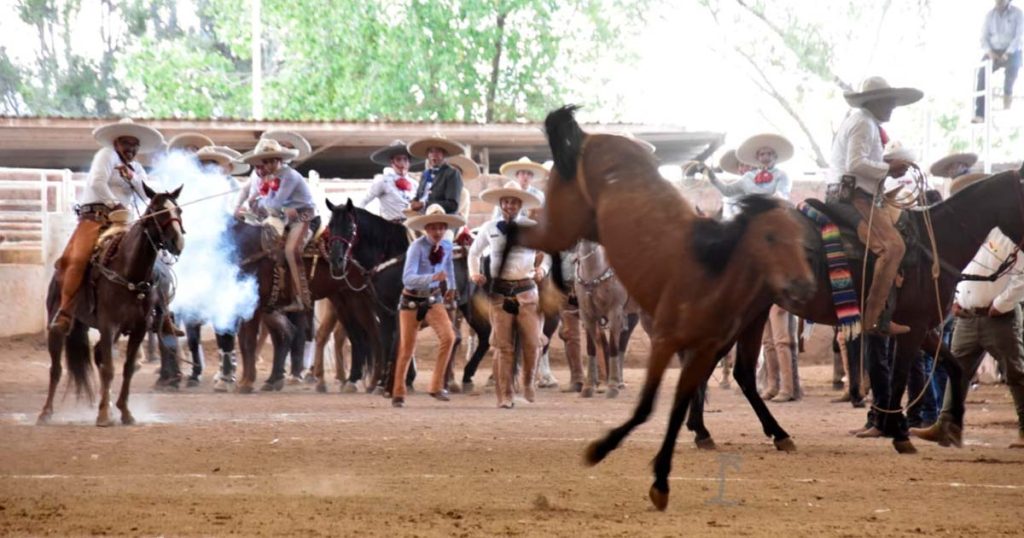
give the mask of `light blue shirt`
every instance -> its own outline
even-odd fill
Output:
[[[430,252],[434,247],[424,235],[412,242],[407,250],[402,279],[405,288],[418,295],[428,295],[439,287],[440,282],[432,280],[433,276],[440,271],[446,271],[448,290],[456,290],[454,265],[452,259],[452,242],[446,239],[441,241],[440,245],[445,252],[441,262],[437,264],[432,264],[429,259]]]
[[[316,207],[309,186],[301,175],[291,167],[285,166],[279,170],[276,175],[280,180],[280,185],[277,191],[270,191],[263,202],[266,208],[278,210],[289,208],[299,209]]]
[[[1002,13],[997,7],[990,10],[986,17],[981,38],[981,45],[987,51],[1003,51],[1011,53],[1021,50],[1022,40],[1024,33],[1024,15],[1020,8],[1011,5]]]

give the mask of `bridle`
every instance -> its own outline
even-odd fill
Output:
[[[325,240],[328,254],[330,253],[334,244],[339,243],[345,247],[345,251],[340,263],[341,275],[336,273],[334,263],[329,263],[329,272],[332,279],[345,281],[347,285],[355,291],[359,291],[365,288],[369,284],[365,284],[358,289],[353,288],[347,278],[347,268],[350,261],[361,271],[365,273],[365,270],[359,262],[353,258],[353,252],[358,243],[359,238],[358,229],[358,223],[354,214],[350,213],[346,216],[351,223],[352,229],[351,236],[347,238],[343,236],[331,234],[329,226],[325,233]]]

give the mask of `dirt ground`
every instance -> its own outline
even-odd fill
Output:
[[[169,394],[152,391],[155,366],[144,363],[135,379],[131,406],[141,425],[94,428],[95,408],[68,396],[59,402],[52,426],[33,425],[45,395],[48,359],[40,338],[0,339],[0,535],[154,535],[467,536],[494,535],[660,536],[697,535],[720,536],[1020,536],[1024,491],[1024,452],[1006,448],[1016,431],[1008,390],[1001,386],[984,386],[969,396],[965,449],[958,450],[917,443],[920,454],[900,457],[886,440],[856,440],[844,432],[863,423],[864,411],[831,402],[830,369],[809,359],[802,370],[807,397],[799,403],[769,405],[800,448],[797,453],[779,453],[761,433],[755,417],[736,390],[712,388],[707,422],[719,445],[718,452],[697,451],[685,431],[676,450],[670,506],[665,514],[654,511],[647,499],[651,462],[664,432],[676,370],[666,378],[655,415],[602,464],[591,469],[581,464],[584,445],[630,414],[642,377],[642,345],[633,347],[625,392],[618,400],[590,399],[543,389],[534,405],[520,401],[512,411],[496,409],[494,394],[454,395],[450,403],[436,402],[423,393],[430,364],[426,360],[407,409],[396,410],[382,397],[363,394],[315,394],[309,385],[289,386],[281,393],[247,395],[213,394],[208,375],[201,388]],[[482,386],[491,367],[486,361],[476,381]],[[557,349],[552,363],[565,366]],[[569,374],[561,367],[556,373],[565,382]]]

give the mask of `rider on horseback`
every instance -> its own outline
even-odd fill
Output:
[[[147,177],[144,168],[135,160],[136,154],[152,152],[162,147],[164,138],[156,129],[136,124],[126,118],[117,123],[105,125],[94,130],[93,136],[103,147],[95,155],[76,211],[80,220],[56,266],[61,289],[61,300],[59,310],[50,324],[50,329],[65,335],[70,331],[74,299],[80,287],[100,233],[113,222],[125,222],[138,216],[134,210],[133,196],[146,201],[143,184]]]
[[[244,157],[244,161],[254,167],[261,181],[256,205],[270,214],[283,214],[286,221],[285,257],[288,264],[293,286],[293,302],[281,310],[288,312],[305,311],[313,306],[304,272],[302,254],[310,222],[316,215],[316,208],[309,188],[302,176],[287,164],[298,155],[298,151],[286,149],[277,141],[269,138],[262,138],[250,155]]]
[[[881,125],[889,120],[895,107],[912,104],[923,97],[922,91],[910,88],[892,88],[882,77],[870,77],[863,82],[860,92],[848,92],[843,96],[853,108],[840,127],[834,139],[827,193],[827,201],[831,208],[842,215],[849,223],[856,224],[858,237],[877,255],[873,279],[864,308],[863,323],[868,330],[876,333],[897,335],[909,332],[909,327],[891,321],[882,315],[906,248],[903,240],[895,225],[895,219],[886,211],[872,211],[872,206],[881,207],[883,193],[879,187],[887,177],[900,178],[906,173],[911,163],[897,158],[887,162],[882,159],[888,137]]]

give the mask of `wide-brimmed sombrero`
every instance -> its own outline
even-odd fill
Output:
[[[892,100],[896,106],[904,106],[919,101],[923,96],[923,92],[917,89],[908,87],[892,87],[884,78],[877,76],[866,78],[862,83],[859,92],[845,92],[844,97],[850,106],[861,107],[868,102],[883,99]]]
[[[541,200],[533,194],[521,188],[519,184],[515,181],[508,181],[503,187],[497,188],[493,188],[482,191],[479,196],[482,201],[495,205],[499,205],[502,198],[510,197],[519,198],[522,202],[522,209],[525,210],[533,209],[541,206]]]
[[[500,174],[514,179],[519,171],[529,171],[534,173],[537,179],[544,179],[548,174],[548,170],[540,163],[534,162],[525,156],[517,160],[504,163],[499,169]]]
[[[134,123],[130,118],[124,118],[118,122],[101,126],[93,130],[93,135],[95,140],[105,147],[112,147],[115,140],[122,137],[131,137],[140,141],[138,153],[149,153],[163,148],[164,142],[162,134],[154,128]]]
[[[432,147],[437,147],[443,149],[449,157],[455,155],[459,155],[465,152],[463,146],[439,134],[432,136],[419,139],[412,141],[408,146],[408,150],[413,156],[421,158],[426,158],[428,149]]]
[[[765,146],[773,149],[777,156],[776,163],[780,163],[792,158],[794,151],[792,143],[787,139],[780,135],[772,133],[765,133],[752,136],[743,142],[736,150],[736,158],[741,162],[758,168],[760,164],[757,159],[757,151]]]
[[[252,165],[265,159],[279,158],[286,162],[295,159],[298,154],[297,150],[288,149],[283,147],[277,140],[270,138],[261,138],[256,147],[250,152],[241,157],[242,162]]]
[[[735,175],[740,175],[740,161],[736,158],[736,149],[729,149],[719,160],[719,167],[725,172]]]
[[[883,150],[883,161],[889,162],[894,160],[898,160],[910,162],[917,162],[917,155],[915,151],[905,146],[899,141],[895,140],[891,140]]]
[[[463,155],[458,155],[447,158],[447,161],[449,165],[459,169],[461,176],[463,180],[472,180],[480,177],[480,168],[478,164],[470,158]]]
[[[291,131],[277,130],[272,129],[264,132],[261,138],[269,138],[275,140],[287,149],[293,149],[299,151],[294,161],[301,161],[307,158],[312,152],[311,145],[306,138],[299,134]]]
[[[443,207],[438,204],[433,204],[428,207],[423,215],[417,215],[409,218],[405,223],[407,227],[415,231],[423,231],[428,224],[435,223],[444,223],[451,229],[455,229],[465,224],[465,220],[459,215],[445,213]]]
[[[990,177],[990,174],[982,173],[968,173],[953,179],[950,185],[950,196],[952,196],[969,186]]]
[[[951,177],[955,165],[961,164],[969,168],[975,164],[978,160],[978,155],[968,152],[964,153],[955,153],[944,157],[934,162],[929,169],[931,175],[939,177]]]
[[[189,148],[195,148],[196,151],[201,148],[215,145],[212,139],[200,133],[194,132],[187,132],[176,135],[167,141],[167,151],[180,150],[189,150]]]
[[[217,151],[229,157],[233,168],[231,172],[231,176],[239,176],[247,174],[251,168],[248,164],[241,162],[243,155],[241,152],[227,146],[211,146]]]
[[[410,164],[415,164],[422,161],[422,159],[417,158],[408,151],[407,144],[401,140],[395,140],[390,144],[371,153],[370,159],[373,163],[383,166],[389,166],[393,156],[398,155],[407,155],[410,159]]]
[[[235,162],[230,156],[213,146],[206,146],[201,148],[197,151],[196,156],[200,162],[205,161],[213,161],[222,166],[228,166],[233,168]]]

